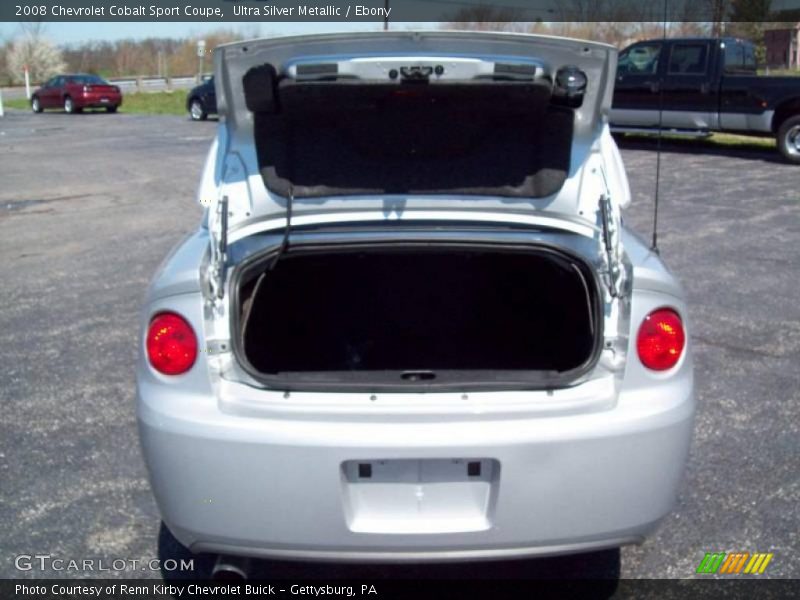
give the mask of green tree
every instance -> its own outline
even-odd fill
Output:
[[[750,40],[755,45],[757,61],[761,64],[765,63],[766,56],[766,49],[764,35],[766,25],[771,13],[771,0],[732,0],[732,6],[730,14],[730,23],[727,34]]]

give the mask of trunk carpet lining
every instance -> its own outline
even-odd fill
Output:
[[[430,251],[410,253],[384,251],[286,257],[264,276],[247,314],[243,342],[244,353],[253,367],[263,373],[326,371],[519,369],[565,371],[582,365],[593,353],[594,337],[590,302],[579,274],[566,263],[541,254]],[[253,283],[243,289],[243,305],[254,288]]]

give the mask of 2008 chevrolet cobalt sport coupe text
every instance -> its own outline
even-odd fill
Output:
[[[192,551],[227,555],[369,561],[485,559],[578,552],[640,541],[670,510],[684,467],[694,422],[693,379],[684,294],[657,254],[621,224],[620,212],[631,200],[626,174],[607,124],[616,62],[615,48],[595,43],[538,36],[449,32],[395,32],[282,38],[225,45],[215,52],[215,77],[221,122],[204,170],[197,200],[208,208],[202,226],[174,249],[151,283],[142,319],[141,356],[137,372],[140,436],[154,492],[167,527]]]

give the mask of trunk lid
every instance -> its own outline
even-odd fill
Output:
[[[92,93],[105,93],[110,94],[117,93],[118,89],[116,86],[108,84],[88,84],[84,86],[85,91]]]
[[[451,32],[393,32],[281,38],[244,42],[220,47],[215,54],[215,77],[221,125],[217,181],[247,181],[247,197],[229,195],[231,232],[260,220],[285,217],[288,197],[293,196],[296,219],[360,210],[465,210],[464,196],[470,197],[469,209],[511,213],[545,213],[596,225],[596,198],[583,207],[575,174],[584,165],[610,106],[616,50],[608,45],[540,36]],[[507,149],[506,157],[483,155],[464,160],[469,144],[479,147],[491,143],[498,132],[519,151],[537,144],[513,135],[514,119],[523,117],[525,126],[540,127],[547,143],[534,150],[529,174],[513,163],[515,154]],[[368,128],[379,125],[384,138],[370,137],[368,131],[319,130],[334,120],[344,121],[342,111]],[[303,148],[305,155],[268,147],[282,134],[285,147],[303,140],[302,134],[318,135],[322,153]],[[365,163],[359,179],[347,180],[341,173],[353,166],[345,146],[354,146],[352,154]],[[445,154],[452,168],[472,168],[448,179],[436,173],[446,169]],[[435,119],[456,111],[459,117],[434,130]],[[507,182],[479,174],[493,169],[511,177]],[[485,131],[460,132],[480,120],[486,120]],[[570,85],[580,86],[581,73],[586,77],[585,87],[568,99]],[[543,125],[558,114],[557,132]],[[389,165],[383,172],[373,172],[379,164]],[[301,128],[294,136],[284,130]],[[456,137],[450,147],[444,141]],[[559,161],[547,158],[555,152]]]
[[[427,220],[490,221],[566,230],[596,239],[598,256],[607,264],[602,275],[612,298],[620,292],[624,270],[619,242],[620,207],[629,191],[619,164],[608,165],[607,114],[610,107],[617,49],[603,44],[542,36],[433,31],[321,35],[257,40],[222,46],[215,51],[215,77],[220,125],[213,157],[213,180],[201,185],[200,202],[207,207],[212,250],[205,275],[212,299],[223,297],[228,244],[267,230],[284,231],[286,245],[292,226],[361,221]]]

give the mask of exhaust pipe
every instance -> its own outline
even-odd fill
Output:
[[[246,581],[249,575],[251,563],[250,558],[224,555],[219,555],[211,572],[211,579],[218,582],[239,583]]]

